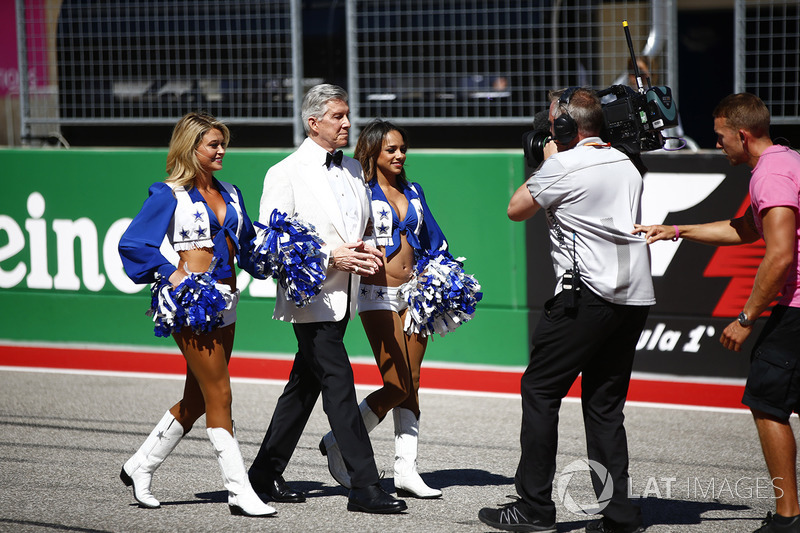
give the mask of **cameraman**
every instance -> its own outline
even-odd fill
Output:
[[[628,454],[623,412],[636,346],[651,305],[655,303],[646,242],[630,233],[640,217],[640,200],[644,179],[624,153],[602,142],[599,135],[604,119],[599,99],[591,89],[573,88],[550,93],[549,121],[553,138],[545,147],[543,165],[512,195],[507,214],[513,221],[524,221],[544,207],[551,240],[550,252],[558,281],[554,297],[546,302],[533,336],[529,363],[521,382],[522,405],[521,456],[514,482],[520,499],[498,508],[484,508],[478,513],[481,521],[500,530],[555,532],[556,508],[551,496],[556,464],[559,407],[577,376],[582,373],[582,408],[593,484],[603,518],[588,523],[586,532],[643,532],[641,511],[628,500]]]

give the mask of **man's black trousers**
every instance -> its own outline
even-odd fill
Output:
[[[589,460],[602,467],[592,471],[592,480],[602,514],[620,525],[640,525],[641,510],[628,499],[628,452],[623,412],[637,343],[649,312],[649,306],[612,305],[582,286],[576,309],[565,310],[561,293],[547,302],[533,336],[530,360],[521,382],[523,420],[521,430],[521,458],[515,478],[518,493],[536,518],[555,523],[556,508],[551,496],[556,464],[559,407],[575,379],[581,374],[582,406]],[[605,468],[609,477],[600,480]],[[613,482],[613,489],[607,486],[608,481]]]
[[[272,419],[257,456],[251,468],[251,473],[269,479],[282,475],[295,449],[321,392],[323,407],[333,433],[351,476],[352,487],[361,488],[377,483],[379,479],[372,447],[357,404],[352,368],[343,341],[348,318],[336,322],[293,323],[298,343],[298,349],[288,382],[276,405]]]

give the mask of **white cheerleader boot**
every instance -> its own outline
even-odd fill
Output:
[[[418,474],[417,467],[417,458],[419,421],[412,411],[404,408],[394,407],[393,414],[395,429],[395,435],[396,453],[394,469],[394,484],[399,497],[413,497],[427,499],[441,497],[442,491],[428,487]]]
[[[133,486],[133,495],[140,506],[148,508],[160,508],[160,503],[152,494],[150,489],[153,473],[173,450],[184,435],[184,429],[168,410],[135,454],[124,464],[120,473],[120,478],[126,486]]]
[[[228,503],[231,514],[258,517],[275,515],[277,511],[272,507],[266,504],[257,496],[250,483],[243,461],[237,440],[226,429],[219,427],[207,428],[207,432],[220,466],[225,487],[228,491]]]
[[[322,455],[327,457],[329,471],[333,478],[342,486],[348,489],[352,488],[349,474],[337,442],[332,432],[328,432],[320,441],[319,448]],[[371,432],[380,422],[379,418],[369,407],[365,399],[358,405],[367,433]]]

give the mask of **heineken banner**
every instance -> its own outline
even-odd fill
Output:
[[[166,150],[68,150],[0,150],[7,162],[4,192],[0,205],[0,304],[3,316],[0,338],[15,341],[98,344],[157,348],[174,347],[173,340],[154,337],[152,321],[144,314],[150,303],[150,293],[145,285],[134,285],[123,272],[117,249],[120,237],[145,200],[150,183],[165,179]],[[508,222],[504,210],[511,192],[523,175],[521,155],[515,153],[449,154],[414,152],[407,162],[408,177],[420,183],[456,257],[465,257],[464,269],[480,281],[484,295],[474,319],[443,339],[437,336],[429,346],[426,358],[446,362],[521,365],[526,361],[528,311],[525,299],[525,226]],[[242,294],[238,309],[236,351],[293,354],[297,348],[291,325],[272,320],[275,290],[274,281],[254,281],[242,271],[236,283]],[[232,147],[224,158],[224,169],[216,177],[240,186],[250,218],[257,218],[264,175],[269,167],[288,155],[287,151],[238,151]],[[356,318],[348,327],[346,342],[350,355],[372,357],[361,325]]]
[[[165,179],[166,150],[6,150],[0,150],[7,160],[4,198],[0,201],[0,301],[3,316],[0,341],[77,345],[86,344],[148,349],[172,347],[172,340],[154,337],[150,319],[144,314],[151,300],[147,286],[133,284],[124,273],[117,251],[119,238],[144,201],[149,184]],[[444,338],[434,337],[425,359],[445,363],[521,366],[527,363],[530,329],[545,302],[553,294],[554,283],[544,219],[539,214],[526,224],[509,222],[505,211],[511,194],[526,177],[522,154],[514,151],[414,152],[406,165],[409,177],[423,186],[428,202],[456,257],[465,257],[464,269],[480,281],[484,295],[473,320]],[[720,249],[679,241],[651,245],[657,300],[640,341],[636,370],[680,375],[742,377],[747,370],[748,355],[728,352],[717,343],[720,332],[745,302],[764,244]],[[749,168],[732,168],[720,154],[648,154],[643,207],[643,223],[689,223],[729,218],[742,211],[746,202]],[[236,351],[292,355],[297,348],[291,326],[271,320],[275,291],[274,281],[255,281],[242,271],[237,280],[242,296],[238,311]],[[251,218],[257,218],[263,177],[268,168],[287,155],[287,151],[232,150],[227,153],[219,178],[240,186]],[[370,356],[370,350],[358,319],[350,324],[345,342],[352,356]]]

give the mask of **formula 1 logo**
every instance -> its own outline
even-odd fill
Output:
[[[664,173],[652,172],[646,174],[644,192],[642,198],[642,220],[644,224],[662,224],[668,214],[683,211],[699,205],[721,184],[725,177],[723,173]],[[718,247],[703,273],[704,277],[730,277],[730,281],[710,315],[716,317],[727,317],[736,316],[743,307],[751,292],[755,276],[765,252],[764,240],[760,239],[754,243],[735,246]],[[679,240],[675,242],[660,242],[650,247],[652,263],[651,268],[654,277],[663,276],[683,242]],[[749,194],[743,201],[735,217],[743,215],[750,204]],[[681,223],[694,223],[711,222],[711,220],[686,220]]]
[[[669,213],[675,213],[687,210],[700,204],[720,185],[725,178],[725,173],[676,173],[648,172],[644,178],[644,190],[641,201],[642,207],[642,223],[646,225],[663,224]],[[651,258],[651,270],[654,277],[663,276],[683,241],[672,242],[663,241],[650,246]],[[704,221],[688,220],[685,223],[695,223]]]
[[[730,281],[712,313],[716,317],[725,317],[736,316],[744,306],[751,293],[756,273],[767,248],[762,238],[753,243],[743,245],[719,247],[704,271],[704,277],[729,277]],[[750,205],[750,199],[748,194],[735,217],[742,216]],[[763,312],[763,316],[769,316],[769,310]]]

